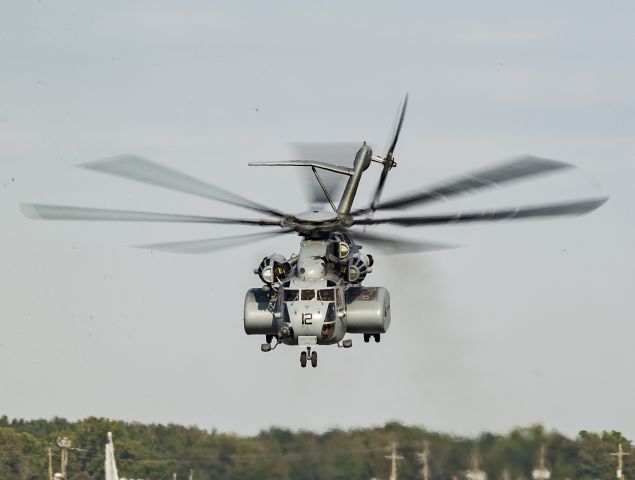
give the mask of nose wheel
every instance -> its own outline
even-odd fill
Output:
[[[308,346],[306,351],[301,352],[300,357],[300,363],[302,368],[305,368],[309,359],[312,367],[314,368],[317,367],[318,361],[317,352],[315,351],[311,352],[311,348]]]

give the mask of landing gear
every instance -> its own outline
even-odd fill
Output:
[[[301,352],[300,357],[300,363],[302,368],[305,368],[307,364],[307,361],[310,357],[311,366],[315,368],[317,365],[318,361],[317,352],[315,351],[311,352],[311,347],[307,347],[306,351]]]
[[[300,356],[300,363],[302,368],[305,368],[307,363],[307,352],[303,351]]]
[[[381,339],[381,335],[379,334],[374,334],[374,337],[375,343],[379,343]]]
[[[371,335],[369,334],[363,334],[364,341],[365,343],[369,343]]]
[[[264,352],[269,352],[275,349],[279,344],[278,337],[274,335],[266,335],[266,343],[261,344],[261,351]],[[272,342],[275,338],[276,342],[275,343],[272,347]]]

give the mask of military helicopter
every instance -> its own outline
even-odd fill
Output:
[[[385,155],[377,156],[365,142],[358,149],[351,167],[315,160],[303,160],[249,163],[254,166],[290,166],[310,168],[330,209],[317,207],[299,214],[290,214],[247,199],[234,193],[134,155],[121,155],[83,164],[84,168],[244,208],[260,214],[260,218],[229,218],[25,203],[21,204],[21,210],[27,217],[54,220],[177,222],[259,226],[268,231],[253,234],[200,240],[143,245],[140,247],[170,252],[203,253],[256,241],[271,236],[294,233],[302,237],[299,253],[288,258],[278,254],[266,256],[254,271],[264,285],[247,291],[244,306],[244,329],[247,335],[264,335],[263,352],[270,352],[280,344],[301,346],[300,364],[318,366],[316,345],[334,345],[350,349],[353,340],[344,338],[348,334],[362,334],[365,342],[379,342],[391,323],[390,298],[387,288],[361,285],[375,263],[372,255],[362,251],[362,242],[390,252],[434,250],[442,245],[408,240],[367,232],[366,227],[386,224],[404,227],[457,224],[587,214],[606,202],[608,198],[595,198],[531,206],[430,215],[375,217],[375,213],[424,205],[571,168],[567,163],[531,156],[524,156],[385,201],[380,199],[388,174],[396,166],[395,151],[403,123],[408,99],[407,94],[400,107],[395,128]],[[352,208],[363,173],[373,164],[381,165],[381,172],[370,203],[366,207]],[[347,181],[337,205],[319,171],[340,175]]]

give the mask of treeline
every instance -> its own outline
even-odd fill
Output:
[[[631,442],[617,432],[590,433],[583,431],[573,440],[556,432],[547,432],[540,426],[515,429],[506,435],[484,434],[476,438],[457,437],[391,422],[382,427],[346,430],[332,430],[321,434],[272,428],[252,437],[240,436],[175,425],[148,425],[95,418],[72,422],[59,418],[48,420],[23,420],[0,417],[0,480],[23,480],[46,479],[48,468],[47,448],[55,446],[57,437],[67,436],[79,450],[69,451],[69,480],[104,480],[104,448],[109,430],[113,432],[118,470],[121,477],[157,480],[169,480],[175,471],[180,479],[187,479],[189,470],[193,468],[195,480],[319,480],[368,480],[372,478],[387,479],[390,474],[389,445],[396,441],[403,460],[399,460],[399,479],[418,479],[420,467],[415,457],[426,441],[430,447],[430,480],[462,479],[476,451],[490,479],[530,480],[542,444],[546,449],[546,461],[554,480],[590,480],[615,478],[616,457],[610,455],[621,442],[626,453],[632,450]],[[59,466],[59,451],[54,447],[54,467]],[[630,457],[625,457],[626,476]]]

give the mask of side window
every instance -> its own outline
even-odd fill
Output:
[[[341,289],[340,288],[336,288],[335,290],[336,292],[336,305],[338,309],[339,310],[340,310],[344,308],[344,303],[342,297]]]

